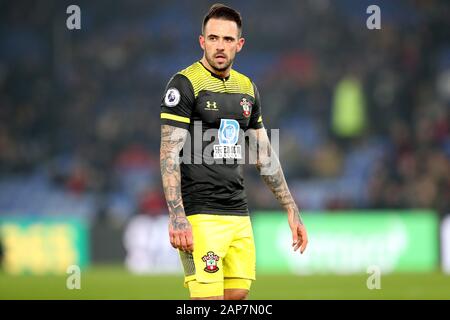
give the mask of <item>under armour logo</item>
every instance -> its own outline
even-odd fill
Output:
[[[209,110],[213,110],[217,111],[217,104],[214,100],[214,102],[207,101],[206,104],[206,108],[204,109]]]

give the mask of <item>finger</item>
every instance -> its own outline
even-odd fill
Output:
[[[177,247],[175,245],[175,238],[173,234],[171,233],[169,234],[170,238],[170,242],[172,246],[172,247],[176,249]]]
[[[293,242],[292,245],[293,247],[297,244],[298,240],[298,235],[297,228],[294,228],[290,231],[292,231]]]
[[[182,251],[187,251],[187,242],[185,234],[181,234],[180,236],[181,248]]]
[[[302,255],[305,250],[306,250],[307,242],[306,240],[305,242],[303,242],[302,246],[300,248],[300,252]]]
[[[296,245],[294,247],[294,251],[297,251],[302,244],[303,243],[303,239],[301,235],[301,232],[300,227],[297,227],[297,240],[298,238]]]
[[[175,236],[174,234],[174,240],[175,248],[180,249],[181,249],[181,242],[180,237],[177,233]]]
[[[303,255],[303,253],[306,249],[308,242],[307,234],[305,230],[305,229],[302,228],[301,230],[302,240],[303,238],[301,249],[300,247],[300,251]]]
[[[186,235],[187,242],[187,246],[188,252],[192,253],[194,249],[194,245],[193,240],[192,232],[188,232]]]
[[[297,251],[301,246],[303,242],[301,239],[296,245],[294,248],[294,251]]]
[[[302,243],[301,239],[300,241],[297,241],[299,242],[295,245],[294,250],[295,251],[297,251],[301,245]]]

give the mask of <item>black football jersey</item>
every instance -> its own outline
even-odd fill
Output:
[[[256,129],[263,128],[260,100],[256,85],[247,77],[232,69],[228,77],[222,78],[211,72],[198,61],[173,76],[167,85],[161,106],[161,123],[187,129],[189,135],[181,154],[182,162],[180,166],[182,194],[186,215],[203,214],[248,215],[248,210],[242,170],[242,164],[245,159],[244,140],[244,133],[248,128]]]

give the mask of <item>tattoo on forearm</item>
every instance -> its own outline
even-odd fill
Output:
[[[187,135],[187,130],[167,125],[161,125],[161,138],[160,159],[161,173],[164,191],[169,212],[169,217],[171,225],[174,230],[180,230],[188,227],[182,200],[181,187],[181,178],[179,162],[179,153],[183,146]]]
[[[287,210],[294,212],[294,219],[299,221],[302,225],[303,224],[298,208],[289,190],[282,171],[281,167],[280,165],[273,175],[261,175],[263,180],[270,189],[276,198],[283,207]],[[257,166],[258,170],[261,169]]]
[[[290,192],[287,184],[279,161],[277,156],[271,147],[266,134],[265,134],[257,139],[259,142],[257,147],[258,159],[256,167],[261,174],[262,179],[272,192],[283,208],[294,213],[294,219],[303,224],[298,208]]]

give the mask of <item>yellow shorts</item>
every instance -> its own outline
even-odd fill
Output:
[[[256,263],[254,239],[251,223],[249,216],[233,216],[202,214],[195,214],[187,217],[192,226],[194,243],[194,250],[192,254],[179,251],[185,274],[185,287],[189,288],[192,297],[199,297],[222,296],[224,289],[250,289],[251,280],[255,280],[255,269]]]

